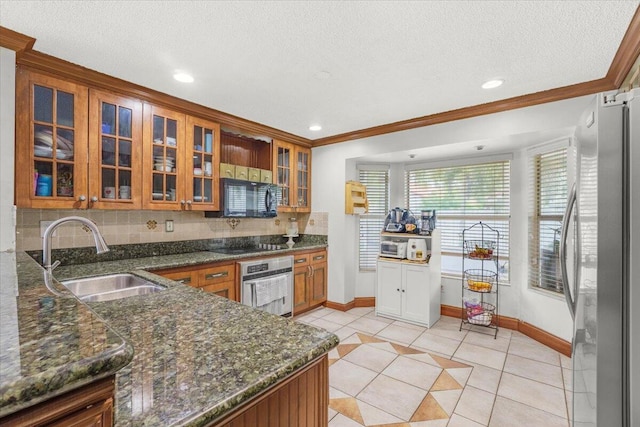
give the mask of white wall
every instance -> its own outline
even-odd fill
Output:
[[[0,91],[0,221],[0,252],[15,250],[15,207],[13,203],[14,199],[14,138],[15,116],[15,51],[0,47]]]
[[[477,141],[491,141],[529,133],[542,135],[546,132],[559,129],[569,129],[575,126],[590,97],[584,97],[568,100],[389,134],[314,148],[312,177],[314,210],[328,212],[329,218],[328,236],[329,242],[329,284],[328,297],[330,301],[344,304],[352,301],[356,297],[375,296],[375,275],[370,273],[359,273],[357,254],[357,217],[344,214],[344,185],[346,180],[355,179],[358,159],[363,157],[407,150]],[[560,299],[527,289],[526,276],[527,260],[526,163],[521,145],[511,150],[514,157],[512,172],[513,187],[512,202],[512,212],[511,285],[500,287],[500,313],[525,321],[566,340],[571,340],[571,317]],[[442,304],[456,306],[460,304],[460,279],[443,278]],[[391,204],[403,205],[402,194],[394,193]],[[393,167],[392,176],[398,172]],[[542,138],[535,143],[545,142]]]

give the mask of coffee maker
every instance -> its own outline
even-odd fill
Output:
[[[436,228],[436,210],[421,210],[421,224],[420,235],[431,235],[432,231]]]
[[[402,233],[406,231],[406,224],[415,224],[415,219],[410,215],[408,210],[397,207],[390,210],[385,221],[384,228],[384,232],[389,232]]]

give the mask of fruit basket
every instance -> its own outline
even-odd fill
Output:
[[[466,240],[464,243],[465,247],[465,251],[468,257],[472,259],[490,259],[493,257],[494,251],[496,247],[496,242],[488,240]]]
[[[487,293],[491,292],[495,283],[496,283],[497,275],[495,272],[477,269],[470,270],[465,270],[465,279],[467,288],[475,292]]]
[[[484,302],[476,302],[472,301],[465,301],[465,309],[468,322],[472,324],[477,325],[487,326],[491,325],[493,317],[495,310],[495,306],[491,304]]]

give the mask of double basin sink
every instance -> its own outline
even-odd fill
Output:
[[[137,276],[130,274],[113,274],[111,275],[69,280],[61,282],[66,288],[82,301],[87,302],[99,302],[116,300],[134,296],[152,294],[166,289],[166,287],[156,284]]]

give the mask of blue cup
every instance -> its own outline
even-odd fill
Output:
[[[52,196],[52,175],[39,174],[38,178],[36,190],[36,196]]]

